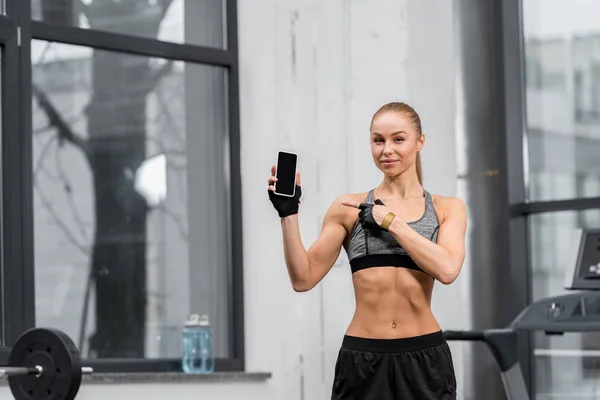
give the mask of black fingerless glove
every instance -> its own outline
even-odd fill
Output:
[[[363,229],[367,230],[376,231],[381,231],[384,229],[378,225],[374,219],[373,214],[373,207],[375,204],[380,205],[385,205],[381,200],[377,199],[374,204],[362,203],[359,206],[360,211],[358,217],[359,222],[363,228]]]
[[[269,197],[271,202],[281,218],[296,214],[298,213],[300,201],[301,193],[301,186],[296,185],[295,191],[295,195],[293,197],[281,196],[276,194],[272,191],[268,190]]]

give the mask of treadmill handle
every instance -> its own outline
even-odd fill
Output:
[[[485,336],[483,331],[444,331],[444,335],[446,340],[457,341],[485,341]]]
[[[517,336],[517,332],[511,329],[491,329],[482,331],[444,331],[445,338],[449,341],[481,341],[485,343],[491,351],[500,369],[507,400],[529,400],[530,398],[518,359]]]

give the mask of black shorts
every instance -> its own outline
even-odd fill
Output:
[[[442,331],[422,336],[398,339],[371,339],[345,336],[336,362],[331,400],[456,400],[456,380],[451,353]]]

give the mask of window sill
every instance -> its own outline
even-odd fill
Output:
[[[126,384],[149,383],[173,383],[190,382],[194,383],[207,382],[257,382],[266,380],[271,377],[271,373],[249,372],[216,372],[212,374],[188,374],[181,372],[139,372],[141,373],[127,372],[107,373],[106,372],[93,374],[88,376],[84,376],[82,384],[90,383],[91,384],[117,384],[122,383]]]
[[[267,372],[216,372],[212,374],[187,374],[180,372],[142,372],[138,373],[132,372],[119,372],[113,373],[102,372],[89,375],[83,377],[82,385],[92,384],[132,384],[161,383],[165,384],[172,383],[198,383],[209,382],[213,383],[250,382],[259,382],[267,380],[271,378],[272,374]],[[8,379],[1,379],[0,386],[4,386],[8,385]]]

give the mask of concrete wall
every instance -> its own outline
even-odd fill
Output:
[[[266,196],[266,180],[278,148],[299,152],[304,198],[299,224],[306,247],[318,237],[322,217],[332,200],[339,194],[367,190],[378,184],[381,176],[372,163],[368,143],[368,124],[373,113],[381,104],[395,99],[411,102],[421,114],[428,141],[423,156],[426,187],[432,192],[454,195],[456,191],[454,148],[453,34],[451,5],[430,1],[381,1],[377,3],[304,0],[240,4],[240,46],[242,133],[242,155],[244,195],[246,321],[248,369],[274,372],[272,384],[277,398],[326,399],[330,389],[334,363],[342,336],[353,313],[353,296],[350,271],[344,254],[321,284],[309,293],[296,294],[291,290],[283,258],[279,221]],[[453,286],[436,288],[434,311],[444,328],[463,327],[462,315],[456,305],[462,296],[461,279]],[[460,360],[461,352],[457,349],[455,357]]]

